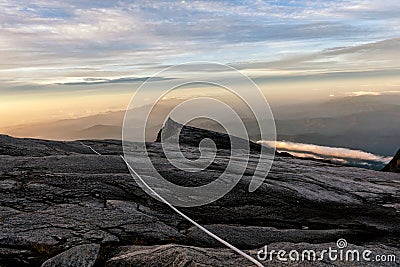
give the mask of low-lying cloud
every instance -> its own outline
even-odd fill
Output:
[[[300,143],[281,141],[259,141],[258,143],[273,147],[275,146],[278,151],[285,151],[291,153],[296,156],[303,157],[307,157],[329,159],[344,159],[342,160],[351,159],[365,161],[372,161],[382,163],[388,163],[391,159],[391,157],[386,157],[359,150],[354,150],[346,148],[334,147],[323,146],[311,144]]]
[[[366,96],[364,95],[371,96],[377,96],[391,94],[396,94],[400,93],[400,91],[393,90],[395,91],[358,91],[350,92],[346,93],[346,95],[351,96]]]

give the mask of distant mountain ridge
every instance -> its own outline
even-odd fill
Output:
[[[278,140],[306,143],[328,146],[343,147],[362,150],[376,154],[387,156],[391,156],[396,152],[392,148],[399,146],[400,134],[400,104],[400,95],[383,95],[381,96],[365,96],[337,98],[321,103],[286,106],[272,108],[276,120]],[[3,132],[12,136],[59,140],[94,139],[121,139],[122,125],[125,111],[117,111],[80,118],[63,120],[44,124],[24,125],[7,129]],[[163,119],[168,115],[172,108],[183,101],[183,99],[167,99],[160,102],[154,111],[146,132],[146,137],[150,142],[157,137],[157,133],[164,123]],[[192,126],[222,132],[222,126],[208,122],[199,120],[189,124]],[[249,132],[251,140],[258,141],[255,120],[244,116],[244,121]],[[137,107],[129,125],[136,125],[136,119],[143,116],[145,108]],[[197,109],[203,107],[193,107],[193,112]],[[233,122],[226,121],[226,126]]]
[[[394,108],[400,104],[400,95],[394,94],[392,95],[382,95],[374,96],[370,95],[358,96],[351,96],[331,99],[322,103],[285,105],[281,106],[272,107],[275,118],[279,120],[312,118],[330,118],[344,116],[354,114],[367,112],[382,111]]]

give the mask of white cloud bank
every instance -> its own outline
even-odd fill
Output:
[[[400,91],[356,91],[352,92],[349,92],[345,94],[348,96],[366,96],[364,95],[371,96],[378,96],[388,94],[395,94],[400,93]]]
[[[259,141],[258,143],[273,147],[275,146],[278,151],[281,150],[291,153],[296,156],[302,157],[302,155],[309,155],[306,157],[310,157],[310,153],[313,154],[313,158],[323,158],[330,159],[328,158],[341,159],[355,159],[369,161],[373,161],[383,163],[387,163],[393,158],[377,155],[359,150],[354,150],[346,148],[334,147],[323,146],[310,144],[290,142],[280,141]]]

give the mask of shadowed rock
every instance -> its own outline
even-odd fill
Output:
[[[169,117],[163,128],[158,132],[156,142],[161,142],[162,136],[165,137],[163,141],[168,142],[172,139],[179,138],[179,145],[187,145],[195,147],[199,146],[200,141],[207,138],[214,141],[218,149],[231,149],[231,141],[236,143],[237,148],[244,148],[249,147],[251,151],[256,152],[260,152],[262,148],[264,152],[274,153],[274,151],[251,141],[228,135],[229,134],[207,130],[181,124],[176,122]]]
[[[203,267],[216,266],[241,266],[245,267],[254,266],[250,262],[229,250],[225,249],[205,248],[177,245],[162,245],[158,246],[128,246],[119,248],[114,256],[106,262],[106,267],[127,266],[172,266],[176,267],[197,266]],[[322,250],[337,249],[336,243],[313,244],[303,243],[273,243],[268,246],[268,252],[275,251],[270,260],[269,256],[260,262],[268,266],[281,267],[294,266],[315,267],[313,266],[329,267],[333,266],[350,267],[359,266],[366,267],[377,267],[376,261],[366,261],[362,260],[358,261],[331,261],[326,254],[323,260],[318,260]],[[353,251],[357,250],[361,253],[366,250],[373,250],[378,255],[398,255],[398,251],[394,248],[388,247],[383,245],[379,247],[369,246],[361,246],[349,245],[348,249]],[[316,252],[315,261],[313,254],[304,254],[305,260],[295,261],[290,261],[288,253],[294,249],[300,253],[299,260],[302,256],[302,252],[311,250]],[[396,262],[380,262],[379,266],[385,267],[398,266]],[[245,251],[250,255],[256,258],[261,249]],[[286,254],[283,257],[286,261],[279,260],[277,254],[281,250],[285,250]]]
[[[92,267],[95,263],[99,253],[100,245],[98,244],[89,244],[85,245],[82,245],[74,247],[54,257],[49,259],[42,264],[42,267],[48,267],[69,266]]]
[[[211,266],[251,266],[247,260],[227,249],[217,249],[194,247],[170,244],[168,245],[142,247],[144,246],[133,246],[120,248],[117,254],[106,262],[106,267],[129,266],[174,266],[178,267],[191,266],[198,266],[202,267]]]

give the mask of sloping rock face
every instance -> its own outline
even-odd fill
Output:
[[[194,266],[250,266],[247,260],[231,251],[226,249],[218,249],[194,247],[171,244],[166,245],[152,246],[135,246],[121,247],[115,256],[111,258],[106,262],[106,266],[110,267],[123,266]]]
[[[57,142],[46,140],[42,140],[26,138],[13,138],[9,136],[5,135],[0,135],[0,155],[19,156],[36,157],[40,157],[54,155],[60,155],[83,154],[92,154],[93,152],[88,148],[81,145],[80,142]]]
[[[69,266],[85,266],[89,267],[93,266],[98,256],[100,245],[98,244],[87,244],[85,245],[80,245],[72,248],[62,253],[61,253],[54,257],[49,259],[42,264],[42,267],[46,267]]]
[[[400,149],[399,149],[393,159],[384,167],[382,171],[389,172],[391,172],[400,173]]]
[[[61,266],[108,266],[253,266],[249,261],[229,250],[197,229],[165,205],[146,194],[134,181],[121,157],[121,141],[109,140],[102,141],[60,142],[15,138],[0,136],[0,266]],[[224,197],[206,206],[180,209],[185,213],[225,240],[255,256],[265,244],[278,249],[322,249],[329,245],[333,247],[339,238],[345,238],[351,247],[371,250],[375,253],[397,256],[397,262],[387,262],[379,266],[398,266],[400,258],[400,175],[334,165],[327,163],[277,156],[268,177],[261,187],[252,193],[247,192],[251,176],[245,174],[236,187]],[[229,161],[229,151],[222,148],[211,168],[189,175],[173,168],[162,155],[161,143],[148,143],[149,154],[157,168],[167,178],[182,185],[189,185],[196,181],[207,182],[215,180]],[[376,266],[365,262],[340,262],[332,263],[324,262],[304,262],[304,266]],[[187,143],[180,146],[186,156],[195,150],[192,143]],[[253,156],[247,166],[249,173],[254,171],[258,157]],[[289,266],[276,261],[265,263],[274,266]],[[90,146],[102,155],[98,155],[86,146]],[[244,164],[238,159],[234,164]],[[197,133],[185,132],[191,136]]]
[[[179,137],[179,145],[186,145],[196,147],[198,146],[201,140],[208,138],[214,141],[218,149],[231,149],[231,138],[235,140],[237,147],[245,148],[248,146],[251,151],[255,153],[261,151],[261,149],[266,152],[273,152],[273,151],[256,143],[236,137],[230,136],[224,133],[207,130],[185,125],[180,124],[169,118],[166,122],[163,128],[158,132],[156,142],[161,142],[162,140],[162,134],[165,139],[163,141],[167,142],[174,138]]]

